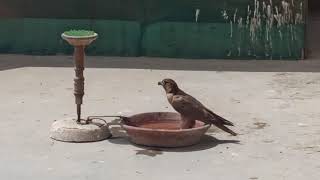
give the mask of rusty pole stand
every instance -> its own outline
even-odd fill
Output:
[[[85,47],[92,43],[99,35],[95,33],[91,36],[84,36],[86,37],[78,36],[69,36],[64,33],[60,36],[75,48],[73,53],[75,74],[74,83],[74,93],[77,112],[77,118],[69,118],[60,120],[53,123],[50,130],[50,137],[56,140],[66,142],[93,142],[103,140],[109,138],[111,135],[109,128],[106,122],[102,123],[98,122],[90,123],[95,117],[86,120],[81,118],[81,106],[83,102],[84,90],[84,77],[83,73],[84,69]],[[95,119],[99,120],[98,118]]]
[[[81,106],[83,102],[84,90],[84,78],[83,74],[84,68],[84,58],[85,54],[84,49],[86,47],[82,46],[75,46],[74,49],[74,61],[75,69],[74,88],[75,101],[77,108],[77,122],[80,123],[81,119]]]

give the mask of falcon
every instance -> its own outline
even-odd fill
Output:
[[[205,107],[203,104],[193,97],[180,89],[175,81],[171,79],[165,79],[157,83],[161,85],[164,89],[166,93],[167,99],[171,105],[181,116],[181,128],[186,129],[194,127],[196,120],[202,121],[207,124],[212,124],[224,131],[230,134],[234,136],[238,135],[226,126],[233,126],[235,125],[231,122],[216,114],[212,111]]]

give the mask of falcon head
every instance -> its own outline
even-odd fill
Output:
[[[158,82],[158,85],[160,85],[165,89],[166,93],[176,93],[179,89],[177,84],[174,80],[170,79],[163,79],[162,81]]]

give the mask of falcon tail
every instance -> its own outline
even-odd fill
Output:
[[[218,115],[214,114],[213,116],[217,119],[221,121],[224,125],[230,126],[234,126],[235,125],[231,122],[225,119]]]
[[[220,122],[224,125],[230,126],[234,126],[234,124],[233,123],[218,115],[212,112],[211,110],[207,109],[206,109],[214,118],[215,119],[219,121],[222,121]]]
[[[229,133],[234,136],[237,136],[237,133],[236,133],[222,124],[213,124],[222,130]]]

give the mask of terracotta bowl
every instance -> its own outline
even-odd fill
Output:
[[[144,113],[131,116],[127,120],[123,122],[123,127],[126,131],[131,141],[136,144],[148,146],[161,147],[180,147],[193,145],[199,142],[201,138],[206,132],[209,129],[210,125],[205,125],[203,122],[197,121],[194,128],[188,129],[179,129],[180,121],[180,115],[176,113],[170,112],[153,112],[151,113]]]

